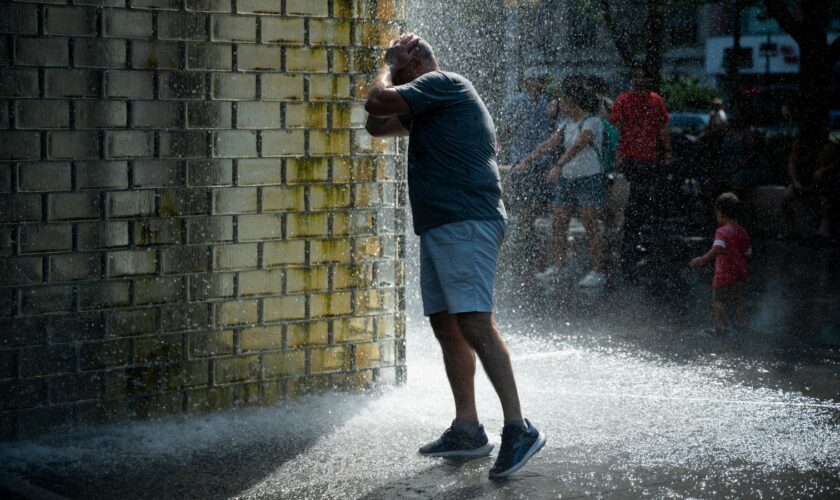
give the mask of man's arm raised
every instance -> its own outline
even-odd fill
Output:
[[[407,113],[411,110],[403,98],[393,87],[390,68],[386,65],[372,82],[365,105],[368,115],[365,126],[366,130],[374,137],[406,136],[409,132],[398,119],[398,115]]]
[[[369,114],[366,124],[366,130],[373,136],[397,136],[409,134],[407,130],[397,116],[411,112],[410,107],[403,97],[394,89],[392,73],[407,65],[416,56],[415,49],[419,40],[411,34],[407,34],[391,42],[385,57],[386,64],[372,82],[368,94],[365,109]]]

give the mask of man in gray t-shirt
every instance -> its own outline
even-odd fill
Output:
[[[369,114],[365,129],[374,136],[409,136],[408,185],[415,232],[420,236],[421,291],[424,311],[442,348],[445,367],[455,401],[456,417],[451,426],[440,438],[420,448],[422,455],[472,458],[487,455],[493,448],[478,420],[474,392],[475,356],[479,358],[501,401],[505,420],[500,451],[490,473],[490,477],[506,477],[522,467],[545,443],[545,435],[522,416],[508,350],[496,327],[493,315],[493,293],[498,252],[505,232],[506,218],[496,160],[496,136],[493,121],[471,83],[461,75],[440,70],[431,48],[426,41],[410,34],[393,41],[385,56],[386,65],[372,81],[365,107]]]

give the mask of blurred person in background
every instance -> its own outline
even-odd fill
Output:
[[[642,249],[642,228],[651,222],[668,191],[666,167],[672,164],[670,134],[667,125],[669,118],[668,111],[662,98],[652,90],[653,78],[643,66],[635,66],[631,73],[631,90],[621,93],[617,98],[610,112],[609,121],[619,129],[620,135],[618,150],[618,170],[623,173],[630,185],[630,192],[624,218],[624,229],[621,253],[622,269],[626,278],[635,278],[636,264]],[[660,161],[658,154],[660,149],[663,156]]]
[[[598,224],[599,211],[603,207],[605,192],[603,170],[601,163],[601,150],[603,143],[603,127],[597,114],[599,110],[599,100],[592,89],[577,79],[569,79],[563,86],[560,109],[567,118],[558,125],[558,130],[546,141],[525,157],[513,170],[513,175],[521,175],[529,165],[542,157],[546,152],[555,149],[562,141],[564,153],[548,173],[547,180],[556,185],[556,193],[553,202],[553,224],[554,264],[535,276],[541,281],[548,282],[562,280],[570,273],[566,261],[566,249],[570,220],[575,211],[579,214],[587,235],[590,249],[591,270],[578,284],[583,287],[596,287],[605,284],[605,275],[602,270],[602,256],[603,244],[601,230]]]
[[[552,133],[552,113],[556,117],[557,111],[556,104],[550,108],[550,104],[545,94],[546,78],[542,72],[531,67],[525,73],[520,82],[520,90],[511,100],[505,108],[505,120],[504,135],[508,144],[507,157],[513,166],[518,163]],[[547,211],[552,194],[552,188],[545,180],[545,174],[550,166],[547,158],[536,166],[528,175],[511,177],[508,196],[512,212],[517,218],[516,239],[532,241],[531,234],[535,219]]]

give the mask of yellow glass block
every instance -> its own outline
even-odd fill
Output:
[[[356,367],[361,368],[374,367],[380,365],[381,357],[380,345],[375,343],[370,344],[360,344],[356,345]]]
[[[325,374],[320,375],[312,375],[293,378],[288,380],[288,392],[291,398],[306,394],[321,394],[333,390],[333,384],[330,376]]]
[[[297,293],[311,291],[319,291],[328,289],[328,279],[329,277],[328,268],[324,266],[311,266],[304,268],[292,268],[287,271],[286,289],[287,293]]]
[[[355,158],[352,165],[353,171],[353,180],[359,182],[372,181],[376,178],[377,168],[377,164],[375,158]]]
[[[350,154],[350,131],[346,130],[331,130],[327,131],[315,130],[310,133],[310,153],[313,155],[345,155]]]
[[[310,243],[310,261],[314,263],[339,262],[350,262],[352,258],[351,248],[351,241],[347,239],[330,239],[328,240],[312,240]]]
[[[360,238],[355,241],[355,253],[357,261],[372,260],[380,257],[382,243],[380,237],[368,237],[366,238]]]
[[[382,291],[381,298],[381,303],[380,307],[385,310],[395,310],[396,305],[397,301],[396,293],[391,289],[386,289]]]
[[[278,241],[276,242],[267,242],[263,244],[263,266],[267,267],[305,264],[305,241]]]
[[[349,292],[338,292],[336,293],[314,294],[310,296],[310,313],[313,318],[348,315],[352,312],[351,295]]]
[[[328,63],[327,50],[323,48],[287,48],[286,53],[286,72],[327,72],[329,69]]]
[[[342,212],[333,214],[332,236],[342,236],[368,234],[372,233],[375,227],[373,218],[375,214],[371,211],[363,211],[359,210],[351,213]]]
[[[319,182],[325,182],[329,180],[329,161],[325,158],[291,158],[286,161],[286,179],[288,184]]]
[[[381,195],[377,184],[359,184],[355,186],[355,198],[354,205],[355,207],[366,208],[381,204]]]
[[[305,210],[305,188],[302,186],[288,187],[279,186],[281,187],[266,187],[262,189],[262,207],[263,211],[291,211],[296,210],[301,211]]]
[[[407,0],[378,0],[377,5],[377,11],[376,16],[380,19],[402,20],[407,17]]]
[[[261,95],[263,100],[302,100],[304,97],[304,79],[303,75],[265,74],[261,75]]]
[[[371,369],[362,369],[364,370],[334,374],[331,378],[335,390],[360,391],[365,391],[371,389],[375,384],[373,375],[374,371]]]
[[[287,327],[287,347],[292,348],[310,345],[326,345],[328,342],[328,321],[311,321],[306,323],[290,323]]]
[[[296,238],[321,236],[322,237],[328,236],[328,214],[324,213],[304,214],[293,213],[287,216],[287,237],[291,239]]]
[[[362,78],[361,76],[357,76],[354,80],[353,85],[353,97],[359,100],[365,100],[368,94],[369,88],[369,78]]]
[[[295,128],[325,128],[327,125],[327,105],[324,103],[290,103],[286,105],[286,127]]]
[[[350,44],[350,33],[351,25],[349,21],[344,20],[324,19],[311,19],[309,25],[309,42],[313,45],[341,45],[345,46]]]
[[[350,63],[351,57],[349,52],[347,49],[339,48],[332,48],[331,50],[333,61],[333,73],[346,73],[350,72]]]
[[[352,202],[352,188],[348,185],[318,185],[310,187],[310,210],[319,210],[341,208],[346,208],[350,206]]]
[[[238,217],[238,237],[240,241],[280,239],[282,236],[282,219],[280,214],[258,214],[256,215],[243,215]]]
[[[349,349],[346,347],[331,347],[327,348],[311,349],[311,373],[317,373],[341,370],[350,368],[351,358]]]
[[[336,266],[334,273],[334,277],[333,288],[338,289],[363,288],[369,288],[375,286],[373,267],[372,265],[353,265],[351,266]]]
[[[286,0],[286,11],[288,15],[320,16],[323,17],[329,15],[328,0]]]
[[[377,322],[377,337],[381,339],[388,338],[394,338],[398,336],[396,331],[397,323],[395,317],[390,315],[379,316]]]
[[[369,290],[367,291],[361,291],[356,293],[356,300],[355,309],[357,314],[362,314],[370,312],[377,312],[381,307],[381,302],[379,290]]]
[[[333,14],[335,17],[346,18],[350,18],[361,17],[365,12],[365,0],[334,0],[334,10]]]
[[[358,153],[377,154],[393,154],[396,150],[395,144],[396,140],[392,138],[382,137],[373,137],[364,130],[354,131],[353,144],[354,152]]]
[[[351,107],[349,126],[354,128],[357,127],[364,127],[367,117],[367,113],[364,108],[364,104],[352,104]]]
[[[272,405],[283,399],[286,395],[286,387],[285,380],[275,380],[277,381],[262,382],[242,383],[237,386],[238,392],[237,402],[239,406],[243,407]]]
[[[265,130],[260,132],[262,140],[262,155],[265,157],[294,156],[303,155],[305,152],[305,136],[303,130]]]
[[[362,317],[344,318],[332,321],[333,326],[334,342],[338,343],[349,342],[361,342],[373,340],[375,332],[373,317]]]
[[[332,180],[336,183],[345,183],[353,181],[353,161],[348,158],[336,158],[333,160],[332,173]]]
[[[351,104],[347,103],[334,103],[332,106],[332,128],[349,128],[351,121]]]
[[[390,342],[386,343],[357,344],[356,348],[356,368],[368,368],[382,366],[393,365],[395,360],[393,343]]]
[[[259,319],[258,304],[257,300],[240,300],[242,301],[225,302],[216,304],[216,323],[220,325],[236,325],[256,323]]]
[[[262,43],[304,44],[304,19],[269,17],[264,17],[262,20]]]
[[[263,306],[263,321],[275,321],[301,319],[305,318],[305,296],[301,295],[292,296],[272,297],[264,299]]]
[[[352,223],[350,215],[346,213],[337,213],[333,215],[332,236],[349,236],[351,233],[351,227]]]
[[[378,48],[357,48],[352,50],[352,68],[354,72],[361,73],[375,73],[384,64],[383,59],[383,50],[377,47]]]
[[[187,391],[187,404],[189,409],[195,411],[221,410],[228,409],[233,407],[233,386],[219,387],[194,389]],[[240,380],[236,378],[246,372],[248,368],[241,368],[238,366],[228,368],[227,364],[219,370],[222,370],[231,375],[223,380],[226,382]],[[217,365],[224,363],[226,361],[217,361]]]
[[[282,327],[278,325],[274,326],[268,326],[243,329],[240,333],[240,347],[243,352],[253,351],[281,349],[283,347],[282,336]]]
[[[340,76],[324,75],[311,75],[309,82],[309,99],[313,100],[334,99],[345,99],[350,98],[350,77],[345,75]]]
[[[248,271],[239,273],[239,293],[244,296],[272,294],[278,294],[282,292],[282,272],[278,270],[273,270],[269,271]]]
[[[214,332],[194,332],[189,334],[189,352],[191,357],[195,357],[216,356],[224,354],[232,354],[234,351],[234,336],[232,330]]]
[[[400,33],[399,25],[388,21],[369,21],[367,22],[361,22],[356,24],[356,45],[379,47],[387,47],[391,41],[399,37]]]
[[[288,351],[290,352],[268,353],[263,355],[263,376],[267,378],[294,375],[304,374],[305,370],[305,351]]]

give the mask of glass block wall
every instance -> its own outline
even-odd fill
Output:
[[[21,438],[68,426],[255,405],[277,404],[296,395],[333,389],[362,389],[403,379],[404,365],[403,265],[400,258],[404,226],[402,165],[396,140],[373,139],[363,130],[365,89],[386,41],[396,35],[405,10],[402,0],[72,0],[0,3],[0,439]]]

